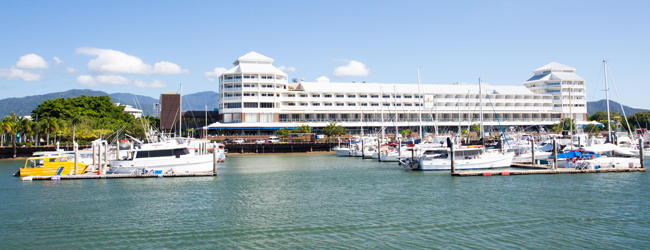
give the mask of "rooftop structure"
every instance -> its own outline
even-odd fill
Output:
[[[143,114],[143,110],[138,109],[134,108],[130,105],[115,103],[116,106],[120,106],[120,105],[124,106],[124,112],[132,115],[136,118],[140,118]]]

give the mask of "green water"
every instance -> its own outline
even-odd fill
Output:
[[[396,164],[349,158],[340,158],[332,154],[294,154],[296,155],[232,156],[220,168],[220,177],[44,181],[23,182],[12,175],[23,161],[0,161],[0,249],[83,248],[91,249],[214,248],[310,249],[319,248],[366,249],[442,248],[493,249],[518,248],[555,249],[577,248],[637,249],[650,247],[650,196],[647,188],[650,184],[650,173],[634,173],[469,177],[450,177],[447,172],[420,172],[404,171]]]

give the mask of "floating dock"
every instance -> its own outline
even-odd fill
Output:
[[[476,170],[470,171],[461,171],[450,174],[453,176],[484,176],[501,175],[505,176],[510,175],[523,175],[546,174],[569,174],[592,173],[603,173],[626,172],[645,172],[648,170],[645,168],[605,168],[597,169],[583,170],[564,168],[559,168],[557,169],[546,169],[538,170],[540,169],[530,170],[509,170],[493,171],[495,170],[487,171]]]
[[[41,180],[61,180],[84,179],[102,179],[125,178],[153,178],[176,177],[189,177],[212,176],[217,176],[217,173],[208,172],[204,173],[184,173],[162,174],[104,174],[100,175],[92,173],[88,173],[76,175],[58,175],[36,176],[29,176],[21,177],[22,181]]]

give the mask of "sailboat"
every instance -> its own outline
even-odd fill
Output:
[[[510,167],[514,156],[514,152],[500,152],[496,150],[492,150],[486,151],[482,145],[474,146],[458,146],[454,143],[451,143],[451,138],[448,138],[448,145],[454,145],[454,153],[455,170],[486,169],[495,168],[505,168]],[[451,159],[450,148],[431,148],[423,151],[416,164],[409,165],[416,170],[451,170]],[[483,110],[482,99],[481,78],[479,78],[480,117],[481,131],[483,131]]]

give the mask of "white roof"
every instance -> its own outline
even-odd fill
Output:
[[[535,73],[552,70],[571,70],[575,71],[576,69],[572,67],[555,62],[552,62],[539,68],[533,71],[533,73]]]
[[[418,84],[390,84],[368,83],[343,83],[321,82],[302,82],[301,84],[305,92],[316,93],[382,93],[390,94],[396,92],[400,94],[406,93],[413,94],[418,94]],[[419,93],[424,94],[478,94],[479,90],[478,85],[444,85],[422,84]],[[489,94],[524,95],[534,95],[534,93],[524,86],[485,86]]]
[[[270,64],[241,64],[232,68],[224,73],[225,74],[234,74],[232,73],[241,74],[241,73],[248,74],[274,74],[283,76],[287,76],[287,74],[278,69],[272,65]]]
[[[237,65],[241,62],[268,62],[270,63],[274,61],[273,59],[265,56],[253,51],[252,51],[239,58],[232,64]]]
[[[539,75],[535,75],[527,80],[526,82],[543,81],[550,81],[554,80],[561,81],[584,81],[584,79],[574,73],[560,73],[555,72],[551,73],[543,74]]]

